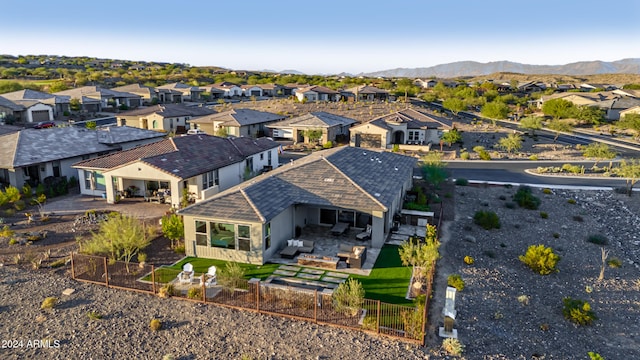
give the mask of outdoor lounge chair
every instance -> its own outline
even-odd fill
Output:
[[[368,224],[363,232],[356,234],[356,239],[359,240],[365,240],[370,238],[372,230],[371,225]]]
[[[204,274],[204,285],[207,287],[217,285],[217,274],[216,276],[217,268],[214,266],[210,266],[206,274]],[[201,285],[203,285],[202,280],[201,281]]]
[[[193,266],[191,263],[188,263],[183,266],[183,270],[178,274],[177,278],[179,283],[182,284],[188,284],[192,283],[194,275]]]

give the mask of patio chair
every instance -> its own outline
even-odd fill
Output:
[[[371,237],[371,234],[372,230],[371,225],[368,224],[366,227],[365,231],[364,231],[360,233],[356,234],[356,239],[359,240],[365,240]]]
[[[207,287],[217,285],[217,274],[216,276],[217,268],[214,266],[210,266],[206,274],[204,274],[204,285]],[[203,285],[201,279],[201,286]]]
[[[188,263],[183,266],[183,270],[178,274],[177,278],[179,283],[182,284],[188,284],[192,283],[194,275],[193,266],[191,263]]]

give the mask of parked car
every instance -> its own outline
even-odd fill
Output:
[[[205,134],[205,131],[204,131],[200,129],[189,129],[187,132],[188,135],[197,134]]]
[[[52,121],[43,121],[45,122],[40,122],[35,125],[34,128],[37,129],[41,129],[54,127],[57,125]]]

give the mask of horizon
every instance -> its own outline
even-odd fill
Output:
[[[34,5],[11,1],[5,5],[7,13],[28,13],[30,24],[24,29],[24,19],[17,15],[0,24],[0,32],[13,35],[5,38],[1,52],[10,55],[36,55],[81,56],[136,61],[181,63],[193,66],[213,66],[236,70],[271,71],[295,70],[308,75],[328,75],[344,73],[356,75],[387,70],[420,68],[466,61],[484,63],[506,61],[532,65],[559,65],[587,61],[612,61],[640,57],[637,52],[640,42],[634,35],[640,33],[640,26],[635,20],[635,15],[640,12],[640,2],[624,0],[617,6],[628,10],[617,14],[615,27],[603,28],[599,3],[592,0],[555,2],[542,0],[532,6],[514,4],[505,0],[495,0],[483,3],[459,1],[431,4],[415,0],[404,3],[402,7],[387,5],[362,7],[358,4],[329,1],[318,7],[306,6],[303,13],[292,0],[280,1],[276,4],[264,3],[253,4],[239,16],[236,5],[224,3],[200,3],[194,12],[190,7],[142,9],[141,13],[121,12],[102,24],[96,21],[103,10],[96,4],[73,0],[64,8],[48,2],[39,3],[40,12],[31,11]],[[50,19],[66,19],[70,7],[82,8],[84,13],[94,15],[53,22]],[[113,0],[113,8],[126,8],[124,0]],[[146,19],[155,19],[145,27]]]

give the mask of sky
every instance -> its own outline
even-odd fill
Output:
[[[590,0],[540,0],[532,1],[510,0],[415,0],[393,1],[328,0],[309,2],[285,0],[203,1],[161,1],[23,0],[2,0],[0,7],[0,54],[21,55],[58,55],[182,63],[194,66],[216,66],[238,70],[295,70],[308,74],[356,74],[399,68],[416,68],[469,60],[483,63],[503,60],[538,65],[557,65],[580,61],[612,61],[628,58],[640,58],[640,0],[619,0],[614,3]]]

